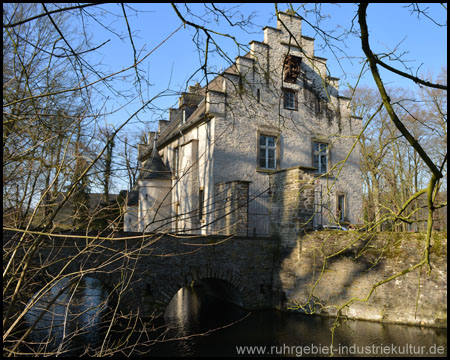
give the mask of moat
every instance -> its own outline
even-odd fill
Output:
[[[154,325],[169,326],[170,330],[164,333],[164,340],[151,346],[145,345],[138,340],[139,332],[135,332],[130,340],[137,343],[125,354],[136,356],[283,356],[330,356],[331,352],[336,356],[411,356],[447,356],[447,329],[431,328],[349,320],[340,322],[334,333],[333,340],[330,329],[334,324],[334,319],[320,316],[308,316],[297,313],[271,310],[249,312],[238,306],[213,295],[202,287],[185,287],[178,292],[167,308],[164,319],[158,319]],[[89,308],[100,306],[108,295],[99,282],[87,281],[87,286],[77,300],[77,310],[85,315],[79,324],[70,321],[68,328],[90,324],[81,337],[63,343],[57,326],[51,334],[58,342],[55,346],[60,349],[81,348],[89,346],[91,349],[100,346],[101,323],[93,317],[89,319]],[[54,308],[52,321],[57,325],[59,307]],[[59,303],[61,315],[65,313],[64,296]],[[33,340],[38,340],[39,334],[35,332]],[[88,304],[85,310],[81,309],[84,303]],[[70,351],[65,355],[77,353]],[[45,325],[46,318],[41,324]]]

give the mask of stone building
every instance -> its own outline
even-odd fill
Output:
[[[309,226],[316,227],[331,223],[362,223],[362,184],[359,165],[359,147],[354,145],[362,127],[362,119],[352,116],[348,98],[339,95],[339,79],[327,76],[326,59],[314,55],[314,39],[303,35],[301,18],[280,12],[276,28],[264,27],[264,42],[250,41],[250,52],[236,58],[235,63],[203,87],[191,85],[188,92],[181,95],[178,108],[170,109],[170,120],[161,120],[157,131],[151,134],[149,143],[139,146],[139,157],[142,166],[136,188],[130,197],[137,199],[129,203],[125,220],[125,231],[166,231],[208,234],[213,233],[251,235],[269,235],[269,175],[298,166],[311,174],[315,195],[314,214]]]

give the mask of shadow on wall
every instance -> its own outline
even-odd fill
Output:
[[[278,307],[296,309],[308,313],[317,313],[336,316],[342,305],[352,299],[365,299],[370,293],[374,285],[404,271],[421,262],[425,246],[425,234],[399,233],[361,233],[350,231],[313,231],[314,203],[313,177],[305,170],[298,167],[272,174],[270,179],[271,197],[271,233],[279,244],[279,254],[275,264],[273,289]],[[447,266],[446,253],[446,236],[441,233],[433,233],[431,260],[433,268],[432,274],[427,274],[427,266],[417,269],[376,288],[367,303],[359,301],[353,302],[339,313],[350,318],[432,326],[446,326],[446,270]]]
[[[391,234],[364,234],[349,232],[324,231],[301,234],[294,240],[281,239],[279,264],[274,281],[274,289],[277,294],[278,306],[285,309],[295,309],[303,312],[335,316],[342,305],[353,298],[363,300],[368,296],[375,284],[403,271],[420,262],[425,244],[423,237],[409,234],[400,234],[399,239],[393,239]],[[356,301],[346,308],[342,309],[341,315],[355,319],[440,327],[446,327],[447,318],[446,299],[447,293],[446,270],[447,266],[446,249],[441,253],[431,253],[431,260],[434,269],[428,276],[426,265],[376,288],[367,302]],[[438,242],[439,233],[434,241]]]

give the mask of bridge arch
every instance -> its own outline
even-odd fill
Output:
[[[240,306],[245,309],[251,309],[253,302],[253,296],[248,287],[244,277],[231,268],[217,267],[217,268],[211,265],[207,265],[192,269],[186,273],[174,275],[176,274],[171,274],[171,281],[163,285],[155,298],[156,303],[160,304],[160,306],[166,308],[169,304],[173,297],[177,294],[179,290],[187,286],[196,286],[200,283],[204,285],[205,281],[218,280],[228,284],[238,292],[242,303],[232,302],[236,305]]]

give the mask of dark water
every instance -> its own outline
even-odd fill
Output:
[[[330,329],[335,319],[329,318],[274,311],[261,311],[250,313],[238,306],[222,300],[224,296],[235,303],[239,303],[229,289],[218,291],[222,297],[215,296],[210,290],[216,288],[208,286],[197,288],[186,287],[180,290],[170,303],[165,315],[165,322],[171,329],[163,336],[167,341],[150,346],[140,345],[127,352],[127,356],[248,356],[329,356],[331,351],[336,356],[409,356],[447,356],[447,330],[357,321],[343,321],[336,330],[332,341]],[[40,320],[38,328],[33,334],[35,340],[49,339],[52,349],[68,350],[72,347],[98,346],[103,333],[100,328],[100,316],[104,310],[107,293],[96,280],[86,278],[76,291],[77,299],[76,303],[71,292],[65,293],[53,307],[51,314],[47,314]],[[40,312],[41,303],[33,308],[26,320],[32,322]],[[73,338],[69,335],[78,329],[85,329]]]
[[[71,281],[67,278],[60,279],[25,315],[25,322],[28,327],[36,323],[34,328],[27,340],[31,345],[32,350],[50,355],[71,356],[83,354],[86,348],[97,346],[102,340],[101,322],[108,306],[108,292],[98,280],[88,277],[84,277],[77,281]]]
[[[333,342],[330,329],[333,325],[335,319],[316,316],[308,316],[292,312],[262,311],[250,313],[240,308],[203,293],[197,289],[183,288],[173,299],[166,313],[166,323],[173,327],[172,336],[181,338],[180,340],[154,346],[149,355],[168,356],[315,356],[330,356],[331,351],[336,356],[447,356],[447,330],[358,321],[343,321],[335,331]],[[205,334],[197,336],[192,334]],[[226,325],[233,322],[232,326]]]

